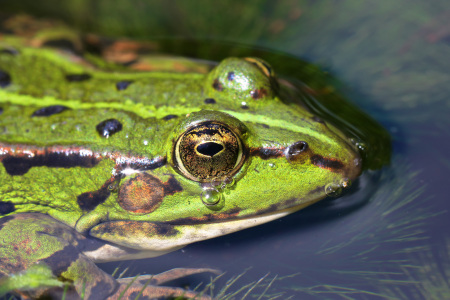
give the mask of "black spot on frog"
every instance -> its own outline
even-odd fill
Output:
[[[169,115],[164,116],[166,117],[161,118],[166,121],[169,120],[179,117],[177,115],[169,114]]]
[[[97,132],[103,137],[107,138],[116,133],[122,130],[122,125],[118,120],[114,119],[108,119],[98,124],[96,127]]]
[[[119,91],[127,89],[130,84],[134,82],[132,81],[121,81],[116,83],[116,89]]]
[[[19,53],[19,51],[13,48],[3,48],[5,49],[0,49],[0,54],[16,55],[20,54]]]
[[[11,213],[15,211],[15,207],[13,203],[9,201],[0,201],[0,215],[5,215]]]
[[[205,104],[215,104],[216,102],[216,100],[212,98],[206,98],[204,101]]]
[[[88,192],[81,194],[77,197],[77,202],[80,208],[84,211],[90,211],[94,209],[99,205],[103,203],[104,203],[111,193],[107,186],[105,186],[96,191]]]
[[[81,74],[69,74],[65,76],[67,81],[70,82],[80,82],[88,80],[92,78],[91,74],[83,73]]]
[[[50,106],[39,109],[35,111],[32,115],[32,117],[37,117],[50,116],[56,114],[58,114],[70,108],[60,105],[52,105],[54,106]]]
[[[7,72],[0,70],[0,87],[3,88],[4,88],[10,85],[11,83],[11,76]]]
[[[224,89],[222,84],[219,80],[219,79],[216,78],[213,82],[213,83],[212,87],[216,90],[219,91],[223,91]]]

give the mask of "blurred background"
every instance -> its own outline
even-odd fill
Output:
[[[383,125],[391,135],[393,140],[391,164],[381,170],[366,172],[351,193],[337,200],[326,200],[305,210],[268,224],[220,238],[195,244],[160,258],[100,265],[110,273],[117,267],[128,270],[126,275],[161,272],[174,267],[213,267],[228,272],[216,284],[219,289],[227,280],[248,270],[229,290],[236,290],[269,274],[247,298],[260,295],[275,277],[263,298],[296,299],[450,299],[450,254],[449,217],[450,125],[450,8],[446,0],[419,1],[415,0],[380,1],[366,0],[346,0],[298,1],[290,0],[208,1],[68,0],[64,1],[0,0],[0,13],[27,13],[40,17],[60,19],[84,32],[92,32],[109,37],[127,37],[142,40],[169,40],[188,39],[199,42],[191,46],[182,45],[184,53],[207,58],[214,57],[214,51],[222,51],[218,57],[227,55],[223,48],[207,47],[217,42],[265,50],[275,53],[282,52],[316,65],[333,78],[336,90]],[[188,284],[197,281],[208,281],[208,276],[199,276],[176,284]],[[365,149],[376,156],[379,150]],[[269,61],[276,71],[277,65]]]

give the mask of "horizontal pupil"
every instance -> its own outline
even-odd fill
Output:
[[[223,145],[213,142],[205,142],[207,143],[203,143],[197,146],[197,152],[206,156],[208,156],[212,157],[224,149]]]

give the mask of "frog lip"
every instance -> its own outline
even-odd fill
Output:
[[[302,208],[304,204],[279,211],[242,218],[229,219],[218,222],[199,222],[188,224],[170,224],[169,222],[161,223],[157,222],[120,220],[101,223],[91,229],[89,233],[92,236],[134,249],[150,251],[163,252],[172,251],[191,243],[209,239],[228,234],[265,223],[285,216]]]
[[[240,216],[241,208],[235,208],[219,213],[205,215],[201,217],[190,217],[177,219],[161,223],[173,226],[207,225],[210,224],[219,223],[223,224],[237,221],[271,219],[276,219],[301,209],[323,199],[323,196],[318,196],[311,200],[301,203],[300,204],[298,198],[292,198],[279,203],[271,205],[265,209],[263,209],[256,213]],[[261,224],[261,222],[257,222],[254,226]]]

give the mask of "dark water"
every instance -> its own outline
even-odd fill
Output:
[[[268,290],[266,296],[284,293],[279,300],[291,296],[295,299],[450,299],[450,242],[449,229],[450,143],[450,7],[445,0],[419,1],[371,1],[367,0],[319,1],[267,1],[229,2],[215,6],[211,2],[199,1],[196,6],[174,1],[159,5],[158,18],[139,12],[137,17],[121,27],[121,34],[149,37],[172,35],[202,39],[209,38],[247,44],[285,52],[311,61],[341,80],[337,88],[355,104],[367,112],[387,129],[393,138],[393,153],[390,165],[377,172],[369,172],[359,181],[355,191],[343,198],[326,201],[277,221],[213,240],[195,244],[159,258],[101,266],[111,272],[115,267],[128,268],[127,275],[162,272],[173,267],[213,267],[227,272],[216,288],[222,287],[226,280],[250,268],[230,289],[234,290],[270,274],[251,294],[260,295],[270,280],[278,276]],[[128,15],[111,9],[101,14],[102,19],[109,16],[116,31],[118,19]],[[210,278],[206,275],[180,281],[179,284],[192,284]],[[95,27],[96,18],[86,17],[86,27]],[[143,11],[144,1],[128,1]],[[97,13],[102,13],[101,4],[96,4]],[[74,23],[81,23],[82,17],[74,18]],[[100,31],[108,32],[108,27],[102,27]],[[140,18],[145,26],[137,24]],[[57,15],[65,11],[53,11]]]

